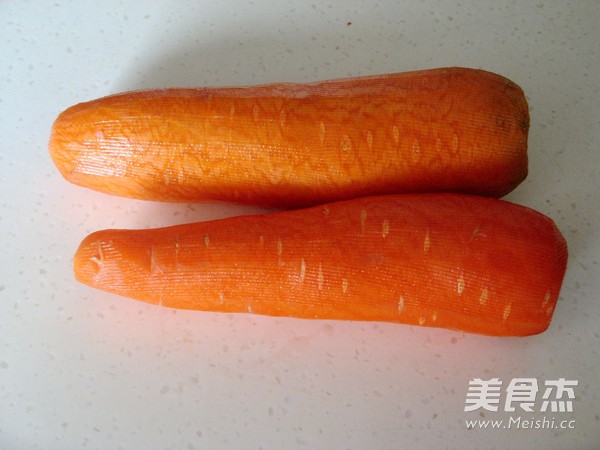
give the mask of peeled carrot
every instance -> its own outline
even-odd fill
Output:
[[[228,312],[242,312],[302,318],[382,321],[453,329],[489,335],[518,336],[540,333],[549,327],[566,268],[567,256],[566,242],[553,222],[545,216],[526,207],[491,198],[453,194],[413,194],[409,195],[367,197],[299,210],[234,218],[148,230],[106,230],[95,232],[83,240],[75,256],[74,267],[76,279],[93,287],[159,305],[176,308]]]
[[[506,78],[486,71],[463,68],[443,68],[421,71],[302,84],[275,84],[259,86],[153,90],[123,93],[76,105],[60,114],[53,126],[49,147],[53,161],[66,179],[76,184],[112,194],[149,200],[184,201],[220,200],[279,207],[299,207],[369,195],[426,192],[457,192],[499,197],[514,189],[527,175],[527,139],[529,124],[528,106],[522,90]]]

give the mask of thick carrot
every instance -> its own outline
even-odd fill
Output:
[[[76,279],[91,286],[125,296],[168,307],[225,312],[249,312],[266,315],[306,318],[384,321],[454,329],[490,335],[528,335],[542,332],[549,326],[566,268],[567,254],[566,242],[552,221],[536,211],[497,199],[454,194],[411,194],[413,195],[367,197],[303,209],[147,230],[106,230],[93,233],[82,242],[76,254],[74,264]]]
[[[149,200],[182,201],[220,200],[279,207],[299,207],[368,195],[425,192],[458,192],[500,197],[515,188],[527,175],[528,106],[522,90],[506,78],[486,71],[462,68],[443,68],[422,71],[303,84],[278,84],[232,88],[176,89],[141,91],[120,94],[73,106],[60,115],[53,126],[49,147],[52,158],[64,177],[74,183],[108,193]]]

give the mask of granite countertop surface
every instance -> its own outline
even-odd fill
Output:
[[[525,449],[594,449],[600,441],[599,391],[600,305],[599,151],[600,137],[600,10],[598,2],[420,1],[228,1],[72,2],[45,1],[0,3],[0,439],[0,449],[266,449],[289,448],[332,449]],[[279,81],[309,81],[423,69],[446,66],[476,67],[499,73],[520,84],[528,98],[531,116],[528,178],[505,199],[528,206],[553,218],[569,244],[568,269],[550,328],[540,335],[524,338],[492,338],[447,330],[379,323],[318,321],[172,310],[148,305],[91,289],[73,280],[72,256],[84,235],[101,228],[147,228],[261,212],[259,208],[222,204],[165,204],[112,197],[69,184],[56,171],[46,149],[52,122],[61,111],[76,103],[122,91],[149,88],[261,84]],[[498,392],[497,411],[480,408],[468,412],[467,394],[480,384]],[[533,395],[531,412],[521,404]]]

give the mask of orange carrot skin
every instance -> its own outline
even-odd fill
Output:
[[[93,233],[82,242],[75,256],[74,267],[76,279],[93,287],[155,304],[176,308],[228,312],[248,312],[265,315],[317,319],[337,319],[392,322],[453,329],[495,336],[524,336],[542,332],[549,326],[566,269],[567,244],[553,221],[536,211],[497,199],[453,194],[413,194],[400,196],[367,197],[303,209],[146,230],[104,230]]]
[[[527,175],[528,105],[522,90],[504,77],[481,70],[462,68],[442,68],[420,71],[301,84],[274,84],[260,86],[154,90],[123,93],[76,105],[63,112],[53,125],[49,147],[53,161],[66,179],[76,184],[111,194],[150,200],[191,202],[209,200],[229,201],[277,207],[300,207],[369,195],[426,192],[457,192],[499,197],[514,189]]]

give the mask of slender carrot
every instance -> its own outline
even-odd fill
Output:
[[[419,192],[458,192],[500,197],[513,189],[527,176],[528,106],[522,90],[504,77],[481,70],[461,68],[443,68],[430,70],[302,84],[274,84],[260,86],[154,90],[123,93],[76,105],[63,112],[54,123],[49,148],[54,162],[65,178],[73,183],[108,193],[149,200],[184,201],[220,200],[280,207],[299,207],[368,195]]]
[[[93,233],[82,242],[75,256],[74,267],[77,279],[91,286],[125,296],[168,307],[223,312],[248,312],[266,315],[305,318],[383,321],[454,329],[490,335],[508,336],[540,333],[549,326],[566,268],[567,254],[566,242],[552,221],[536,211],[497,199],[454,194],[410,194],[401,196],[367,197],[303,209],[147,230],[105,230]]]

